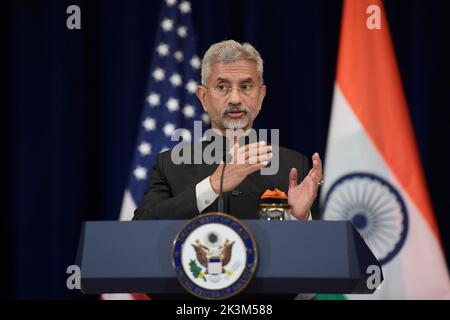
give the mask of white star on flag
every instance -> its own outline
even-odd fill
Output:
[[[191,134],[189,130],[183,129],[181,131],[181,137],[183,138],[183,142],[190,142],[192,138],[191,139]]]
[[[158,67],[153,71],[152,75],[156,82],[160,82],[160,81],[164,80],[165,76],[165,74],[164,70]]]
[[[170,81],[172,85],[172,86],[177,87],[181,86],[182,83],[182,79],[180,75],[181,74],[175,73],[170,77]]]
[[[195,108],[191,105],[185,105],[185,106],[182,111],[186,118],[190,118],[194,116],[195,114]]]
[[[180,3],[179,8],[182,14],[185,14],[191,12],[191,6],[190,2],[186,1],[184,1]]]
[[[163,57],[168,55],[170,50],[169,47],[169,45],[165,43],[160,43],[157,48],[157,51],[160,56]]]
[[[142,156],[146,156],[150,155],[151,151],[151,144],[147,143],[148,142],[143,142],[138,146],[138,150]]]
[[[162,29],[166,32],[171,31],[173,28],[173,20],[169,19],[170,18],[166,18],[162,21],[161,25]]]
[[[171,136],[175,129],[175,126],[171,123],[166,123],[163,128],[163,131],[166,136],[169,137]]]
[[[179,28],[178,26],[177,32],[178,36],[182,38],[185,38],[187,35],[187,28],[184,26],[180,26]]]
[[[189,80],[185,87],[186,87],[186,89],[189,93],[194,94],[196,91],[197,87],[197,83],[193,80]]]
[[[210,119],[207,113],[203,113],[201,117],[203,122],[206,124],[209,124],[210,123]]]
[[[169,99],[166,104],[167,107],[170,112],[173,112],[178,110],[179,108],[179,103],[178,99],[173,98],[169,98]]]
[[[147,169],[141,166],[137,166],[135,170],[133,171],[133,175],[135,176],[137,180],[145,180],[147,177]]]
[[[150,117],[147,117],[143,122],[143,126],[147,132],[150,131],[152,131],[156,129],[156,120]]]
[[[175,3],[176,5],[177,0],[166,0],[166,3],[168,7],[170,7],[174,5]]]
[[[183,60],[183,55],[182,51],[178,51],[174,53],[175,60],[176,59],[178,62],[182,62]]]
[[[152,92],[147,98],[147,101],[150,106],[154,107],[159,105],[160,103],[160,95],[156,93]]]
[[[201,65],[201,62],[198,56],[194,55],[190,61],[190,65],[195,69],[199,69]]]

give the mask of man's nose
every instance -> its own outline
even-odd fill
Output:
[[[230,104],[239,105],[241,102],[241,96],[239,91],[238,88],[231,88],[230,91],[229,95],[229,99],[228,103]]]

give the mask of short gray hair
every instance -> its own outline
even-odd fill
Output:
[[[234,40],[225,40],[211,45],[204,55],[202,60],[201,79],[203,85],[206,85],[206,80],[211,72],[211,68],[214,64],[222,62],[227,63],[231,63],[241,59],[251,61],[256,64],[260,80],[260,84],[263,85],[263,61],[259,53],[251,44],[247,43],[242,44]]]

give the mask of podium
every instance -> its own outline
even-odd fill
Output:
[[[368,271],[368,267],[377,266],[382,281],[381,266],[352,224],[347,221],[278,221],[242,220],[253,235],[258,246],[259,262],[255,275],[243,294],[345,293],[363,293],[370,294],[376,290],[367,286],[367,280],[374,273]],[[85,222],[82,229],[78,251],[77,262],[81,270],[81,292],[88,294],[138,292],[160,294],[178,294],[186,292],[178,282],[172,263],[173,242],[178,232],[186,222],[181,220],[153,220],[151,221],[101,221]]]

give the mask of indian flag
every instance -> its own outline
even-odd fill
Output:
[[[351,220],[382,265],[385,280],[372,296],[350,295],[346,298],[407,299],[450,299],[450,281],[438,230],[423,173],[393,48],[388,25],[382,2],[375,0],[347,0],[344,2],[336,78],[324,171],[324,183],[321,199],[323,218],[331,220]]]

